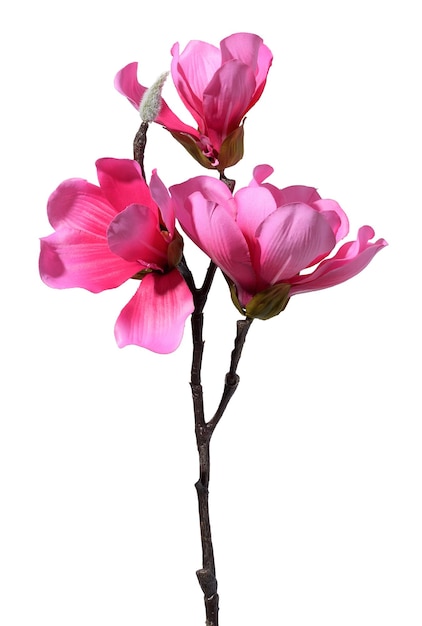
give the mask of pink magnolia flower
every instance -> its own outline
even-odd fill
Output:
[[[133,344],[161,353],[173,352],[181,342],[185,321],[194,308],[192,294],[176,267],[181,257],[183,245],[182,238],[175,228],[175,218],[170,196],[154,170],[149,188],[143,179],[139,165],[133,160],[105,158],[96,162],[99,186],[77,178],[64,181],[48,199],[48,217],[56,232],[42,239],[39,266],[42,279],[47,285],[57,288],[80,287],[96,293],[119,286],[132,277],[141,279],[136,293],[120,313],[115,326],[116,341],[120,347]]]
[[[179,43],[174,44],[171,50],[172,56],[171,73],[177,90],[183,102],[197,123],[197,129],[185,124],[172,112],[164,101],[160,113],[155,121],[165,126],[182,145],[203,165],[208,168],[215,168],[221,171],[239,161],[243,155],[243,128],[241,124],[246,114],[260,98],[265,85],[268,72],[272,62],[272,53],[259,36],[247,33],[236,33],[222,40],[219,48],[201,41],[190,41],[181,54],[179,50]],[[116,89],[128,98],[133,105],[138,109],[146,88],[139,84],[137,78],[137,63],[131,63],[118,73],[115,80]]]
[[[284,308],[291,295],[327,288],[348,280],[363,270],[379,250],[388,244],[383,239],[370,243],[375,231],[369,226],[360,227],[357,239],[341,246],[333,256],[329,257],[338,242],[347,235],[349,228],[347,216],[334,200],[321,199],[315,188],[296,186],[280,189],[263,181],[274,171],[268,164],[254,168],[253,180],[248,186],[237,191],[234,196],[223,182],[206,176],[197,177],[169,188],[175,206],[176,216],[185,232],[222,270],[232,285],[235,304],[247,315],[264,319],[277,314]]]

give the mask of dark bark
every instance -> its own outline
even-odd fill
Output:
[[[135,136],[133,143],[133,148],[134,160],[140,165],[143,178],[146,180],[144,166],[144,156],[147,139],[147,132],[149,124],[143,121],[141,124],[139,129]]]
[[[195,485],[197,491],[202,551],[202,568],[197,571],[198,580],[204,595],[204,600],[207,626],[218,626],[219,597],[217,591],[217,581],[209,509],[210,453],[210,444],[212,435],[239,383],[237,369],[248,330],[253,320],[249,318],[237,321],[237,332],[234,348],[231,355],[230,367],[225,379],[225,383],[220,403],[213,417],[207,422],[205,418],[201,377],[201,370],[204,346],[203,333],[203,310],[215,270],[214,263],[210,264],[202,289],[194,289],[192,276],[183,260],[183,268],[179,268],[193,291],[195,304],[195,310],[192,316],[193,355],[191,373],[191,385],[195,423],[195,430],[199,461],[199,478]]]

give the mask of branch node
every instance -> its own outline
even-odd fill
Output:
[[[233,393],[235,393],[234,392],[238,385],[240,380],[240,376],[236,373],[236,375],[230,372],[226,374],[225,381],[226,387],[229,387]]]
[[[217,581],[215,575],[208,569],[199,569],[196,573],[199,583],[206,599],[210,601],[217,592]]]

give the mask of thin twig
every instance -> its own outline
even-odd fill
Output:
[[[133,148],[134,160],[140,165],[143,178],[146,180],[144,166],[144,156],[147,139],[148,122],[143,121],[140,126],[135,136],[133,143]]]

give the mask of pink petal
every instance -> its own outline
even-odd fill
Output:
[[[294,185],[283,189],[279,190],[278,205],[281,206],[285,204],[289,204],[299,202],[310,205],[315,202],[321,199],[321,198],[317,191],[314,187],[305,186],[301,185]]]
[[[336,242],[341,240],[349,233],[349,221],[345,213],[336,201],[328,199],[319,199],[309,203],[312,207],[320,212],[329,222],[333,231],[336,236]]]
[[[189,179],[183,183],[171,186],[169,190],[174,201],[174,206],[177,218],[182,225],[183,229],[190,238],[193,238],[195,230],[191,213],[185,205],[186,199],[193,193],[200,192],[205,199],[209,199],[225,207],[232,217],[235,219],[236,213],[235,207],[232,195],[229,189],[222,181],[206,176],[200,176]]]
[[[228,37],[221,42],[222,58],[224,62],[230,58],[236,58],[240,60],[251,68],[255,77],[255,89],[247,110],[249,110],[259,99],[265,86],[267,75],[273,59],[270,49],[264,44],[262,39],[256,35],[248,33],[238,33]]]
[[[335,245],[335,237],[327,221],[317,212],[307,205],[302,203],[281,206],[265,219],[257,230],[257,238],[261,249],[259,275],[270,285],[287,280],[308,266],[313,260],[322,254],[327,255]]]
[[[262,184],[264,180],[270,176],[274,172],[274,168],[267,164],[262,164],[257,166],[253,170],[253,178],[249,186],[254,186]]]
[[[248,185],[249,188],[260,187],[267,189],[272,195],[276,202],[277,206],[281,206],[282,204],[286,204],[289,202],[286,202],[282,190],[269,183],[263,183],[264,180],[272,174],[274,170],[271,166],[265,164],[261,164],[263,165],[256,166],[253,171],[253,177],[252,181]]]
[[[137,77],[138,63],[134,62],[129,64],[117,73],[114,83],[115,87],[122,95],[126,96],[133,106],[138,110],[140,105],[141,100],[147,88],[139,84]],[[195,136],[199,136],[198,132],[190,126],[182,122],[172,111],[163,98],[161,110],[155,121],[171,130],[186,132]]]
[[[226,185],[222,182],[207,176],[200,176],[169,188],[175,205],[176,216],[187,235],[236,283],[242,285],[252,293],[256,285],[256,278],[251,263],[250,255],[247,243],[236,221],[236,210],[235,201]]]
[[[281,189],[280,189],[269,183],[263,183],[263,181],[271,175],[274,170],[270,165],[264,164],[255,167],[253,171],[253,178],[249,185],[251,187],[261,186],[269,190],[272,194],[278,206],[280,206],[297,202],[301,202],[310,205],[314,202],[320,199],[320,196],[314,187],[296,185]]]
[[[289,281],[293,285],[291,291],[292,295],[331,287],[341,283],[351,278],[361,272],[369,263],[375,255],[380,250],[388,244],[384,239],[380,239],[372,243],[368,240],[375,236],[372,228],[368,226],[364,226],[359,229],[357,241],[345,243],[332,258],[322,261],[318,267],[312,273],[296,277],[293,281]]]
[[[139,84],[137,77],[138,63],[136,62],[132,62],[120,70],[115,76],[114,85],[117,91],[118,91],[127,98],[136,109],[139,110],[140,103],[143,96],[147,89],[147,88]]]
[[[192,239],[222,270],[229,277],[236,283],[240,284],[246,289],[253,291],[256,284],[256,278],[251,263],[250,253],[245,239],[237,223],[224,207],[206,198],[199,192],[194,192],[185,202],[185,212],[178,218],[184,229],[184,216],[189,215],[191,219],[189,224],[192,228]]]
[[[265,187],[248,187],[240,189],[235,195],[237,211],[237,223],[244,234],[250,245],[255,245],[256,238],[256,232],[260,224],[272,213],[277,209],[277,205],[272,194]]]
[[[131,344],[141,346],[158,353],[170,353],[177,349],[182,339],[186,319],[192,312],[194,308],[192,295],[183,279],[176,269],[167,274],[149,274],[144,277],[136,293],[119,315],[115,328],[115,337],[120,348]]]
[[[223,62],[230,58],[235,58],[240,60],[251,68],[255,76],[255,82],[256,86],[254,95],[247,110],[253,107],[260,97],[264,88],[268,73],[272,63],[273,57],[270,49],[265,45],[260,37],[251,33],[237,33],[225,39],[220,43]]]
[[[162,106],[159,114],[155,120],[156,123],[160,124],[170,131],[174,131],[183,132],[189,134],[198,139],[199,139],[200,135],[197,129],[181,121],[179,117],[173,113],[173,111],[169,108],[164,99],[162,99]]]
[[[171,69],[172,77],[177,90],[185,106],[189,110],[200,128],[203,132],[203,112],[202,105],[203,93],[219,66],[221,61],[221,54],[218,48],[207,43],[193,40],[189,42],[183,52],[179,54],[179,44],[175,43],[171,50],[172,58]]]
[[[151,209],[145,206],[137,204],[132,204],[116,216],[110,224],[107,233],[108,244],[111,251],[128,261],[133,262],[137,261],[147,268],[158,269],[164,269],[167,261],[167,244],[160,231],[158,219],[157,208]]]
[[[265,86],[265,85],[269,70],[272,64],[273,56],[271,50],[264,44],[262,44],[259,49],[258,55],[256,77],[256,81],[257,87],[254,98],[253,105],[259,99]]]
[[[155,206],[152,199],[149,188],[143,178],[139,164],[130,159],[125,159],[103,158],[96,161],[98,179],[103,193],[118,213],[129,205],[135,203],[151,207],[152,210]]]
[[[247,110],[255,88],[255,81],[253,73],[249,67],[236,60],[230,60],[218,69],[204,92],[203,99],[203,110],[209,136],[216,149],[220,149],[222,140],[228,134],[238,127]]]
[[[163,222],[169,234],[169,240],[173,238],[175,226],[175,217],[173,204],[168,191],[164,184],[158,176],[156,171],[154,168],[150,183],[150,188],[151,194],[160,211]]]
[[[96,186],[81,179],[69,179],[60,184],[58,188],[52,193],[48,201],[47,210],[50,223],[56,229],[65,227],[104,237],[108,224],[116,214],[115,208],[108,203],[101,190]]]
[[[250,66],[253,70],[256,68],[257,64],[259,49],[263,42],[262,38],[254,34],[241,32],[233,34],[227,37],[220,42],[222,64],[232,59],[237,59],[246,65]]]
[[[112,253],[107,244],[105,237],[97,237],[86,232],[73,230],[64,227],[47,237],[41,239],[41,249],[39,263],[39,267],[41,278],[49,287],[62,288],[80,287],[95,293],[119,286],[139,270],[139,265],[135,263],[129,263]]]

